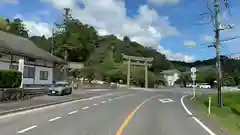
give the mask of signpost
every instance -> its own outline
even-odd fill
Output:
[[[196,86],[195,82],[196,80],[196,69],[197,71],[196,67],[192,67],[191,70],[191,76],[193,83],[192,85],[193,89],[193,94],[192,92],[193,95],[191,99],[195,98],[196,94],[196,88],[195,90]]]
[[[19,59],[18,71],[22,73],[22,79],[21,83],[20,88],[23,88],[23,80],[24,66],[24,59]]]

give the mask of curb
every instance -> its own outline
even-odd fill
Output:
[[[13,109],[1,112],[0,111],[0,116],[1,116],[13,113],[25,111],[29,110],[34,109],[45,107],[55,105],[69,102],[78,100],[92,98],[90,97],[85,97],[81,98],[76,98],[65,100],[53,102],[45,104],[40,104],[38,105],[25,107],[21,108]]]

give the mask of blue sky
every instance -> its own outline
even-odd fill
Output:
[[[187,61],[207,59],[215,56],[215,52],[213,48],[200,47],[199,44],[211,42],[213,33],[211,24],[203,25],[198,25],[202,22],[205,22],[210,19],[206,17],[202,20],[200,14],[208,11],[206,7],[205,1],[201,0],[139,0],[135,1],[131,0],[69,0],[0,0],[0,8],[1,16],[8,18],[18,17],[23,19],[30,35],[42,35],[51,36],[51,29],[54,23],[61,21],[61,10],[66,7],[72,8],[73,17],[80,19],[82,22],[87,23],[95,27],[98,31],[100,35],[114,34],[120,38],[124,36],[128,36],[133,40],[145,45],[146,46],[150,46],[165,54],[170,60],[180,60]],[[227,23],[235,24],[235,29],[222,32],[222,39],[234,36],[240,36],[240,21],[239,17],[240,9],[238,8],[240,5],[240,1],[236,0],[229,0],[230,7],[233,17],[228,14],[226,8],[222,7],[222,22]],[[235,40],[225,44],[221,54],[228,54],[238,52],[240,52],[240,48],[238,45],[239,40]],[[196,43],[197,47],[193,48],[184,46],[184,44],[191,44]]]

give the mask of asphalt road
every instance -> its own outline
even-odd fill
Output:
[[[50,96],[46,95],[34,97],[28,100],[11,101],[7,102],[0,102],[0,114],[4,112],[9,112],[7,111],[15,110],[20,108],[24,108],[33,106],[37,106],[42,105],[49,104],[57,102],[63,102],[69,100],[76,99],[80,99],[87,98],[89,97],[102,95],[106,93],[114,92],[116,90],[114,89],[91,89],[83,90],[79,89],[81,90],[73,90],[72,94],[63,96]]]
[[[183,94],[164,91],[140,91],[127,90],[123,91],[115,91],[102,96],[91,99],[58,105],[42,109],[4,116],[0,116],[0,135],[14,135],[18,134],[25,135],[209,135],[209,133],[203,128],[186,113],[181,103],[181,98]]]

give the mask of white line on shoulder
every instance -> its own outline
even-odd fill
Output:
[[[192,114],[188,109],[184,103],[183,99],[187,96],[186,95],[181,98],[181,103],[186,112],[190,115],[192,115]]]
[[[217,135],[212,131],[198,119],[195,117],[191,117],[202,127],[211,135]]]
[[[193,116],[191,118],[195,120],[201,127],[211,135],[217,135],[205,125],[197,118]],[[183,99],[184,101],[184,99],[187,95],[183,96],[181,99],[181,103],[186,112],[190,115],[192,115],[192,114],[189,110],[184,103]]]

